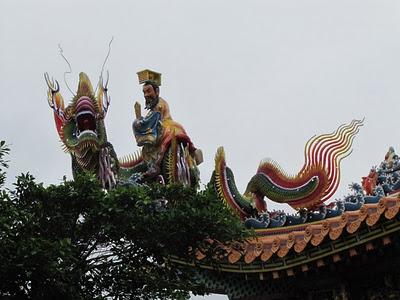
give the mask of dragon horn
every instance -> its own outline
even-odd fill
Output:
[[[54,113],[54,117],[57,131],[62,141],[63,139],[63,134],[62,127],[65,122],[65,112],[64,101],[59,91],[59,85],[57,81],[53,79],[50,80],[48,73],[45,73],[44,76],[48,87],[47,100],[50,107]]]
[[[65,121],[64,108],[64,102],[62,97],[60,93],[59,92],[59,84],[56,80],[52,79],[50,80],[48,73],[44,73],[45,80],[49,89],[47,94],[48,96],[47,98],[49,106],[53,109],[54,112],[63,123]]]

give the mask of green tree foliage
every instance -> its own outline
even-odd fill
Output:
[[[9,149],[5,142],[6,141],[0,141],[0,187],[2,187],[4,183],[6,177],[6,173],[4,169],[8,168],[8,164],[4,157],[5,156],[9,153]]]
[[[180,186],[122,187],[107,192],[102,190],[97,180],[91,175],[80,176],[74,181],[64,180],[62,184],[45,187],[37,183],[29,173],[18,177],[13,192],[1,187],[0,208],[0,296],[7,298],[36,299],[91,299],[95,298],[140,299],[181,299],[187,297],[189,290],[200,294],[204,293],[204,286],[194,284],[195,269],[175,265],[169,262],[168,257],[177,256],[189,261],[193,259],[197,249],[202,249],[211,257],[217,255],[218,249],[205,241],[211,240],[226,241],[243,239],[246,233],[238,219],[217,199],[210,188],[200,192]],[[0,166],[5,167],[4,155],[9,151],[3,142],[0,149]],[[4,169],[0,169],[0,184],[3,184],[5,175]]]

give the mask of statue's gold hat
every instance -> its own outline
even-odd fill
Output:
[[[157,86],[161,86],[161,73],[160,73],[147,69],[142,71],[137,72],[139,83],[140,84],[147,82],[151,82],[157,85]]]

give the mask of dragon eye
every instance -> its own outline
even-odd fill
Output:
[[[65,110],[64,113],[65,119],[68,120],[72,117],[73,114],[72,107],[68,106]]]

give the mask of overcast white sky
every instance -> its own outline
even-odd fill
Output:
[[[1,97],[0,138],[11,144],[9,184],[18,173],[29,171],[44,184],[59,183],[64,174],[71,178],[70,159],[61,149],[46,98],[46,85],[42,74],[47,71],[59,80],[64,98],[67,103],[72,97],[63,83],[63,74],[68,68],[57,52],[60,42],[73,68],[73,75],[66,78],[72,89],[76,90],[79,71],[86,71],[95,86],[110,40],[113,35],[112,52],[106,67],[110,72],[111,105],[106,121],[109,138],[120,157],[137,149],[131,129],[134,100],[144,101],[135,73],[147,67],[163,74],[161,94],[169,103],[173,118],[183,124],[197,147],[203,150],[205,161],[200,167],[202,181],[205,185],[210,179],[216,147],[225,146],[228,164],[234,171],[239,189],[243,190],[263,157],[274,158],[288,173],[297,174],[303,163],[303,149],[307,140],[315,134],[328,133],[354,118],[365,118],[365,125],[354,142],[352,155],[342,162],[342,181],[335,198],[348,193],[347,185],[368,174],[369,168],[382,160],[389,146],[399,147],[398,129],[400,66],[400,1],[326,1],[322,0],[308,1],[220,1],[216,0],[188,1],[108,1],[0,0],[0,87]]]

